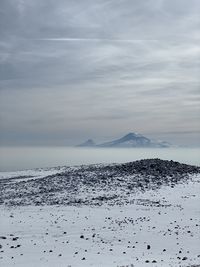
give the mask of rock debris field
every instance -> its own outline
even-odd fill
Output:
[[[176,162],[157,159],[150,159],[121,164],[104,164],[31,170],[8,173],[0,173],[0,266],[4,267],[13,266],[53,266],[63,266],[72,267],[81,266],[116,267],[151,266],[159,267],[163,266],[182,267],[200,267],[200,168]]]

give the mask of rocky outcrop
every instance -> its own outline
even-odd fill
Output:
[[[4,179],[0,180],[0,204],[11,205],[92,205],[101,205],[105,203],[112,205],[120,205],[131,202],[134,198],[136,192],[159,188],[162,186],[168,186],[175,187],[177,183],[186,182],[192,175],[200,173],[200,168],[198,167],[171,161],[156,159],[147,159],[121,164],[97,165],[90,165],[74,167],[66,167],[66,170],[63,172],[37,179],[18,177],[11,179]]]

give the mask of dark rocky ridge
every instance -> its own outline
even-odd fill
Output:
[[[23,181],[24,177],[17,177],[14,179],[6,179],[0,180],[0,204],[11,205],[92,205],[101,205],[105,203],[112,205],[118,205],[130,203],[134,200],[135,192],[139,191],[143,191],[151,189],[157,189],[165,185],[173,187],[178,183],[187,181],[191,175],[200,173],[200,167],[183,164],[177,162],[157,159],[146,159],[122,164],[96,165],[89,165],[74,167],[66,167],[66,171],[53,175],[47,176],[43,178],[35,179],[30,178]]]

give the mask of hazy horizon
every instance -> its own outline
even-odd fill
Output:
[[[46,0],[1,0],[0,6],[0,146],[56,146],[77,145],[90,137],[98,142],[116,139],[130,132],[138,132],[150,138],[165,140],[175,145],[194,146],[200,146],[200,31],[199,0],[150,0],[146,1],[130,0],[83,0],[62,0],[58,1]]]
[[[24,170],[36,168],[44,168],[62,166],[72,166],[94,164],[124,163],[142,159],[159,158],[165,160],[172,160],[193,165],[200,166],[199,148],[91,148],[69,147],[5,147],[7,148],[0,147],[0,172]]]
[[[94,141],[96,145],[99,145],[108,142],[120,139],[121,138],[128,134],[129,132],[120,135],[116,135],[105,137],[105,135],[103,136],[94,137],[89,136],[84,139],[79,138],[75,141],[71,141],[66,139],[58,142],[56,143],[53,139],[51,143],[40,142],[36,141],[35,143],[33,142],[25,142],[23,139],[23,142],[17,143],[0,143],[0,147],[75,147],[88,141],[89,139]],[[196,142],[194,143],[190,142],[189,144],[185,143],[181,140],[180,135],[179,136],[178,134],[176,138],[170,138],[170,133],[168,139],[163,139],[158,136],[159,135],[146,134],[148,135],[142,135],[154,141],[165,141],[170,143],[171,145],[184,148],[200,148],[200,143]],[[129,149],[134,149],[134,147],[130,147]],[[148,147],[144,147],[144,149],[148,149]],[[184,133],[180,133],[183,134],[184,136]]]

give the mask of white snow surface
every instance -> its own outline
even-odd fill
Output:
[[[0,172],[0,179],[4,179],[20,177],[21,175],[22,179],[23,180],[24,180],[26,176],[26,179],[35,179],[45,177],[49,175],[51,175],[63,172],[64,171],[70,167],[61,167],[57,166],[59,167],[42,168],[38,168],[25,170],[20,171],[4,172]]]
[[[19,267],[87,267],[91,266],[100,267],[141,267],[145,266],[158,267],[177,267],[200,266],[200,175],[196,175],[187,183],[179,184],[173,187],[164,186],[157,190],[150,190],[143,193],[139,192],[135,194],[135,201],[131,204],[120,206],[109,206],[105,204],[99,207],[84,206],[80,207],[66,206],[40,206],[10,207],[0,206],[0,267],[14,266]]]

